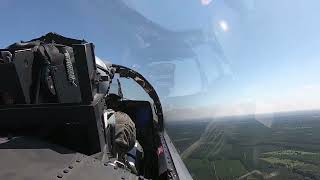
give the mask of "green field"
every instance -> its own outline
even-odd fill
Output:
[[[185,161],[187,166],[189,170],[193,176],[195,180],[214,179],[215,179],[214,169],[212,167],[211,162],[207,161],[209,160],[202,159],[204,160],[198,159],[186,159]]]
[[[262,155],[260,159],[269,163],[275,166],[278,166],[285,167],[292,170],[309,177],[315,177],[317,180],[319,176],[320,178],[320,165],[319,167],[320,159],[320,154],[318,153],[307,152],[290,150],[285,150],[281,151],[278,151],[270,152],[262,154]]]
[[[247,171],[239,160],[218,160],[214,161],[211,161],[214,163],[215,169],[216,174],[219,179],[227,178],[230,177],[235,178],[247,173]]]
[[[240,177],[244,179],[270,179],[274,180],[301,179],[315,180],[320,179],[320,116],[320,111],[315,112],[310,112],[279,114],[274,115],[271,120],[263,121],[257,121],[254,116],[232,117],[218,121],[201,121],[201,123],[193,122],[184,123],[183,120],[173,125],[167,124],[168,133],[171,137],[193,177],[198,180],[214,179],[218,180],[227,179],[236,179]],[[271,125],[266,127],[265,122]]]
[[[247,171],[239,160],[219,160],[213,161],[197,159],[186,159],[185,161],[189,170],[190,170],[195,179],[201,179],[199,180],[206,179],[233,179],[247,173]]]

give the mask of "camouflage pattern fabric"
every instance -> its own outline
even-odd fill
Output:
[[[115,133],[114,144],[117,151],[118,152],[123,155],[124,154],[134,147],[136,140],[136,130],[135,125],[131,118],[125,113],[119,111],[114,113],[115,117]]]

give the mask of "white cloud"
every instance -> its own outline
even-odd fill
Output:
[[[214,118],[226,116],[238,115],[255,114],[257,119],[261,114],[273,113],[276,112],[281,112],[303,110],[311,110],[320,109],[320,85],[307,85],[300,88],[293,89],[284,96],[276,98],[263,99],[257,100],[252,97],[247,99],[242,102],[236,102],[223,105],[214,105],[202,107],[197,107],[181,109],[176,109],[165,112],[166,118],[170,120],[188,120],[208,118]]]

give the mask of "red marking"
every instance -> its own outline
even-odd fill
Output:
[[[157,155],[160,156],[160,154],[164,153],[164,151],[163,146],[159,146],[161,147],[158,147],[157,151]]]

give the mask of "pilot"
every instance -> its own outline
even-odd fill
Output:
[[[136,139],[136,129],[135,124],[131,118],[125,113],[120,111],[112,112],[112,116],[108,119],[108,123],[111,127],[111,131],[112,141],[112,154],[116,156],[116,161],[122,163],[130,169],[131,169],[133,173],[137,174],[140,167],[140,162],[143,157],[143,149],[139,143]]]
[[[109,129],[108,132],[110,140],[109,148],[111,152],[118,162],[120,161],[130,168],[133,172],[137,174],[137,169],[139,169],[139,163],[143,156],[143,149],[139,143],[136,139],[136,128],[135,124],[128,114],[125,113],[120,110],[121,102],[121,96],[111,93],[107,97],[106,102],[106,106],[111,109],[106,110],[105,123]],[[97,65],[107,70],[109,66],[103,62],[99,57],[95,57]],[[100,93],[108,93],[108,84],[100,84],[99,89]],[[106,76],[106,73],[98,69],[99,73],[103,76]]]
[[[136,142],[136,130],[135,125],[131,118],[125,113],[120,111],[118,111],[114,113],[115,117],[114,136],[114,151],[117,152],[119,157],[122,157],[133,148]]]
[[[116,111],[111,110],[107,111],[107,121],[104,123],[111,125],[112,127],[111,128],[113,132],[111,133],[112,139],[112,152],[113,154],[117,154],[119,158],[123,157],[127,152],[133,148],[136,142],[136,129],[135,124],[129,116],[125,113],[121,111]],[[112,93],[108,95],[107,100],[107,107],[113,109],[118,109],[119,102],[121,98],[117,95]],[[108,68],[105,62],[98,57],[96,55],[95,60],[96,58],[96,64],[103,68],[107,70]],[[107,93],[108,89],[108,84],[101,84],[99,88],[101,94],[102,93]],[[98,69],[98,71],[102,76],[106,76],[106,73]]]

